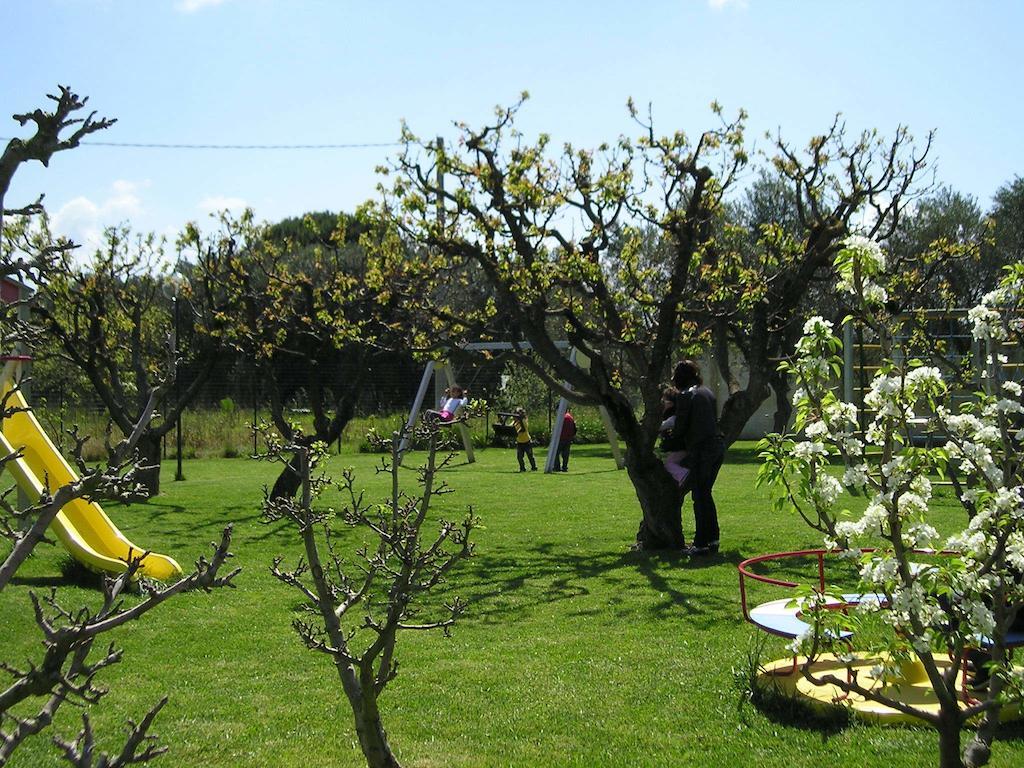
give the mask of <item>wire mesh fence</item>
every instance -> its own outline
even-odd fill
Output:
[[[271,419],[269,386],[252,360],[225,359],[202,385],[181,416],[183,458],[248,456],[259,449],[251,426]],[[531,434],[539,445],[548,441],[559,398],[536,377],[526,377],[505,357],[491,357],[453,362],[456,378],[473,399],[485,400],[491,408],[470,429],[475,446],[500,445],[493,429],[497,411],[523,404],[530,416]],[[354,415],[338,444],[348,441],[363,451],[372,449],[365,437],[370,429],[386,433],[401,428],[407,419],[426,364],[406,355],[379,355],[363,378],[364,384],[359,390]],[[69,377],[33,377],[30,387],[32,404],[45,429],[64,452],[71,446],[70,429],[89,436],[84,455],[87,460],[99,460],[105,453],[104,440],[109,429],[114,440],[121,434],[110,422],[106,405],[87,383],[71,384]],[[287,393],[284,416],[309,431],[313,418],[301,370],[276,370],[278,391]],[[603,442],[606,438],[597,408],[576,408],[580,442]],[[164,458],[177,458],[174,428],[164,438]],[[179,385],[187,389],[196,373],[186,365],[181,370]],[[340,366],[337,379],[323,382],[327,388],[344,387],[345,366]],[[435,383],[428,396],[430,403],[440,397],[444,383]]]

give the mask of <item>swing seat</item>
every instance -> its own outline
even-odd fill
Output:
[[[514,441],[516,437],[516,431],[513,425],[500,423],[496,423],[493,425],[495,438],[499,440],[509,440]]]

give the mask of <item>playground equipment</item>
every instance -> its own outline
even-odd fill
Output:
[[[412,406],[400,447],[399,456],[403,456],[409,447],[412,430],[421,411],[431,379],[436,373],[442,376],[446,387],[455,385],[455,377],[450,361],[444,360],[438,363],[431,361],[427,363]],[[622,469],[625,464],[611,420],[606,409],[600,405],[599,411],[617,468]],[[482,342],[466,344],[463,349],[471,351],[497,351],[533,348],[528,342]],[[556,463],[559,431],[558,427],[552,431],[544,469],[545,473],[553,473]],[[457,421],[454,425],[459,432],[468,463],[475,463],[475,456],[467,425]],[[582,359],[575,348],[571,348],[567,342],[556,342],[557,348],[570,351],[570,361],[575,365],[586,365],[587,361]],[[570,402],[567,398],[561,396],[553,424],[560,425]],[[514,432],[510,434],[506,431],[512,427],[501,421],[494,427],[501,437],[502,427],[506,428],[505,436],[514,438]]]
[[[495,437],[499,442],[507,447],[514,447],[518,433],[513,422],[517,415],[512,412],[502,412],[498,411],[496,415],[498,420],[493,426]]]
[[[816,558],[818,595],[825,595],[825,607],[831,610],[846,611],[867,600],[882,603],[885,596],[839,592],[826,587],[826,557],[830,554],[827,550],[816,549],[768,554],[746,559],[738,565],[741,603],[744,618],[768,634],[793,640],[811,628],[802,615],[804,600],[793,596],[778,598],[751,607],[748,601],[748,580],[790,590],[800,587],[799,583],[769,577],[751,570],[756,564],[775,561],[787,563],[800,558]],[[898,679],[882,679],[876,671],[889,660],[875,656],[857,657],[853,650],[853,632],[842,631],[837,638],[850,647],[853,659],[840,660],[835,654],[821,654],[809,666],[809,670],[817,679],[829,674],[840,679],[854,679],[867,688],[877,688],[888,697],[923,711],[938,712],[939,704],[921,662],[916,660],[900,664]],[[770,662],[762,666],[757,683],[822,708],[843,704],[861,719],[880,724],[919,723],[913,716],[829,684],[818,685],[800,673],[808,660],[804,657],[796,655]],[[961,701],[965,706],[974,702],[967,685],[966,670],[962,668],[956,672]],[[1005,720],[1024,717],[1020,702],[1004,706],[1000,716]],[[1010,632],[1005,639],[1008,649],[1024,646],[1024,632]],[[953,663],[950,659],[935,659],[941,671],[945,672]],[[978,638],[979,646],[985,646],[985,638]],[[929,552],[924,555],[949,554]]]
[[[98,504],[84,499],[75,499],[63,507],[49,528],[73,558],[92,570],[113,574],[123,573],[127,568],[129,561],[142,555],[140,575],[164,581],[181,577],[182,570],[178,563],[168,556],[148,551],[134,544],[122,534]],[[6,464],[22,492],[30,499],[38,499],[45,491],[76,481],[77,475],[44,431],[19,389],[14,386],[20,359],[6,359],[0,383],[0,392],[7,397],[7,406],[17,411],[3,420],[0,432],[0,451],[9,456],[20,450],[21,455]]]
[[[986,366],[978,361],[997,359],[1002,370],[1002,380],[1024,381],[1024,351],[1012,340],[997,342],[988,339],[983,342],[973,338],[968,309],[932,310],[910,312],[901,318],[903,330],[894,338],[897,356],[904,354],[902,346],[911,341],[914,328],[923,323],[929,330],[930,350],[913,349],[912,356],[924,359],[945,369],[954,370],[966,367],[974,372],[971,381],[954,383],[946,398],[948,407],[955,411],[961,403],[974,401],[979,390],[993,395],[994,380],[983,375]],[[865,414],[870,411],[864,407],[864,397],[870,386],[870,381],[882,367],[881,347],[868,328],[852,319],[848,319],[843,325],[843,400],[858,405],[864,429]],[[920,412],[917,417],[909,420],[909,440],[927,445],[944,442],[945,436],[928,430],[929,414]]]

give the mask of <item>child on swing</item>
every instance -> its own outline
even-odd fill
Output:
[[[468,390],[464,390],[461,386],[454,384],[444,391],[437,410],[427,410],[424,415],[425,419],[434,420],[443,423],[449,423],[453,421],[458,410],[468,402]]]

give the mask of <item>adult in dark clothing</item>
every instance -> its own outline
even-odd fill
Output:
[[[577,433],[577,429],[575,421],[571,411],[567,408],[564,415],[562,423],[557,451],[557,456],[554,466],[554,471],[567,472],[571,447],[574,439]]]
[[[684,360],[675,367],[672,383],[681,391],[676,402],[676,419],[672,434],[674,441],[686,446],[691,464],[691,472],[687,482],[692,494],[695,522],[693,545],[687,551],[692,556],[712,554],[718,552],[720,535],[716,507],[712,493],[714,484],[724,459],[725,443],[717,425],[717,403],[714,394],[703,384],[699,366],[693,360]]]

